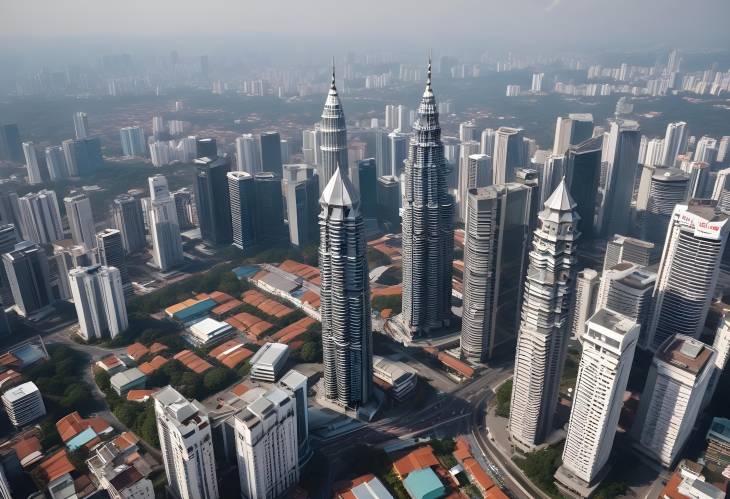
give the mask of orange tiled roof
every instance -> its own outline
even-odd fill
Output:
[[[63,449],[50,456],[42,462],[39,465],[42,472],[49,482],[54,480],[65,474],[75,471],[75,468],[69,459],[66,449]]]
[[[131,358],[136,360],[140,358],[150,351],[142,343],[137,342],[130,345],[127,349],[127,353]]]
[[[494,482],[473,457],[468,457],[463,462],[463,466],[468,473],[480,486],[483,491],[488,491],[495,486]]]
[[[261,321],[248,328],[248,332],[255,336],[257,338],[261,336],[274,326],[266,321]]]
[[[242,348],[243,344],[240,340],[236,339],[231,339],[212,349],[208,354],[208,355],[212,357],[217,358],[231,349],[238,348]]]
[[[149,352],[153,354],[156,354],[160,352],[168,349],[168,346],[164,344],[158,342],[154,342],[149,348]]]
[[[266,300],[266,297],[261,293],[256,290],[249,290],[244,292],[242,296],[243,302],[253,306],[257,306],[262,302]]]
[[[64,443],[70,440],[77,435],[88,428],[92,428],[97,434],[102,433],[112,427],[107,421],[99,417],[82,418],[78,412],[75,411],[60,419],[56,424],[56,427],[61,439]]]
[[[154,373],[158,369],[168,362],[169,360],[159,355],[158,355],[149,361],[143,363],[138,366],[140,371],[147,375]]]
[[[252,356],[253,356],[253,352],[245,348],[241,348],[226,356],[221,361],[222,364],[231,369],[235,367]]]
[[[120,435],[113,440],[113,444],[116,448],[122,452],[135,445],[139,442],[139,438],[133,432],[126,431]]]
[[[223,321],[227,323],[231,326],[241,332],[245,331],[245,327],[239,320],[234,317],[230,317]]]
[[[198,303],[201,300],[190,298],[183,301],[173,305],[164,309],[165,313],[169,316],[171,316],[177,312],[178,312]]]
[[[439,352],[436,357],[445,365],[453,369],[463,376],[470,378],[474,375],[474,369],[469,366],[465,363],[460,360],[445,353]]]
[[[222,315],[227,313],[241,306],[242,302],[236,299],[232,299],[228,301],[217,306],[211,310],[211,313],[217,315]]]
[[[235,299],[232,296],[226,293],[219,291],[215,291],[211,293],[210,293],[209,297],[219,304],[223,304]]]
[[[370,481],[375,478],[375,474],[369,473],[361,476],[349,481],[340,482],[333,484],[334,493],[334,497],[338,499],[356,499],[356,497],[351,490],[359,485]]]
[[[303,346],[305,342],[300,340],[297,340],[290,343],[288,343],[288,348],[289,346],[290,351],[297,351]]]
[[[182,363],[189,369],[199,374],[200,374],[214,367],[209,363],[198,356],[194,353],[189,350],[183,350],[173,357],[178,360]]]
[[[8,366],[19,367],[21,363],[19,359],[14,355],[8,352],[0,356],[0,366]]]
[[[456,448],[453,454],[457,461],[463,461],[467,458],[472,457],[470,450],[470,445],[463,436],[459,436],[456,440]]]
[[[205,293],[200,293],[196,294],[195,298],[200,301],[208,299],[211,297],[209,294]]]
[[[388,287],[374,288],[371,292],[371,298],[379,296],[396,296],[402,294],[402,285],[398,284],[397,285],[387,286]]]
[[[126,397],[128,401],[133,401],[135,402],[144,401],[146,397],[149,397],[158,391],[160,389],[133,389],[128,391]]]
[[[316,292],[310,291],[306,291],[300,299],[302,303],[308,303],[315,308],[319,308],[321,302],[321,298]]]
[[[232,393],[239,397],[251,389],[246,385],[244,383],[240,383],[231,389]]]
[[[19,460],[24,467],[34,463],[38,459],[43,457],[41,444],[38,438],[34,436],[31,436],[18,441],[13,447]],[[33,459],[29,462],[23,463],[26,458],[32,457],[33,454],[37,454],[37,459]]]
[[[688,497],[678,492],[678,488],[682,481],[681,475],[679,471],[675,471],[670,478],[659,497],[670,499],[686,499]]]
[[[290,340],[299,335],[305,332],[310,326],[316,322],[313,318],[307,316],[292,323],[282,329],[271,336],[272,339],[278,341],[287,336]],[[295,332],[294,336],[290,336]]]
[[[413,471],[438,465],[439,463],[431,447],[429,446],[424,446],[411,451],[393,463],[393,465],[398,475],[404,478]]]
[[[389,308],[386,308],[380,311],[381,318],[386,319],[390,318],[392,315],[393,309]]]
[[[233,317],[242,324],[244,328],[248,328],[257,323],[263,321],[260,318],[251,314],[246,312],[241,313],[237,314]]]
[[[22,377],[17,371],[10,369],[0,374],[0,388],[7,384],[9,386],[13,383],[17,381]]]
[[[122,363],[119,358],[115,355],[108,355],[100,360],[99,362],[103,364],[107,369],[109,369],[122,365]]]

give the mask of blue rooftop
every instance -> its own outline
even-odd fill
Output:
[[[239,280],[242,279],[247,278],[253,275],[259,271],[259,267],[255,266],[241,266],[236,268],[232,269],[232,272],[236,275]]]
[[[410,473],[403,482],[405,487],[409,494],[414,499],[436,499],[445,496],[445,488],[434,471],[430,468],[424,468]]]
[[[216,301],[210,298],[208,298],[186,308],[178,311],[173,314],[173,318],[183,322],[186,322],[190,320],[207,314],[218,305]]]
[[[68,441],[66,445],[69,451],[73,451],[82,446],[86,444],[92,440],[97,437],[97,433],[90,427],[89,427]]]

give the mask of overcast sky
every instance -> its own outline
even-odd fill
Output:
[[[403,40],[433,46],[481,41],[488,43],[534,45],[539,49],[541,43],[555,43],[578,50],[583,46],[651,48],[661,46],[728,48],[730,44],[730,0],[356,0],[4,0],[0,0],[0,36],[40,39],[49,37],[99,35],[121,37],[155,37],[161,35],[184,35],[190,41],[189,37],[204,34],[240,33],[299,34],[317,38],[330,35],[351,39],[369,39],[382,42]],[[13,50],[6,45],[1,50]]]

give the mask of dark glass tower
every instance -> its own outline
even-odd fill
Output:
[[[201,236],[204,241],[213,245],[228,244],[232,243],[231,215],[227,174],[230,170],[230,161],[226,158],[214,158],[204,157],[195,160],[196,176],[194,185],[195,191],[195,197]]]

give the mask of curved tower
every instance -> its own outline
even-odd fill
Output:
[[[321,117],[320,131],[321,141],[320,149],[321,155],[318,174],[319,178],[320,192],[322,192],[337,168],[341,166],[344,170],[341,174],[348,175],[347,167],[348,163],[347,138],[345,117],[335,84],[335,73],[333,64],[331,84]]]
[[[367,403],[372,391],[372,347],[369,278],[359,194],[348,178],[342,175],[341,169],[337,168],[323,191],[320,201],[322,210],[319,216],[320,234],[319,258],[321,277],[321,312],[325,398],[344,407],[354,408]]]
[[[421,336],[449,324],[451,312],[453,242],[453,197],[447,192],[446,166],[436,103],[431,86],[431,64],[429,60],[427,83],[418,110],[418,117],[413,126],[414,132],[409,145],[408,155],[405,165],[405,192],[403,200],[403,226],[402,235],[403,269],[402,324],[411,336]]]

